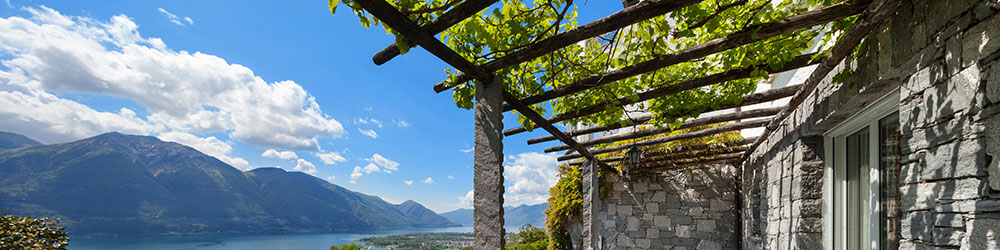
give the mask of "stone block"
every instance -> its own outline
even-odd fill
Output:
[[[985,132],[986,136],[986,153],[992,158],[988,165],[989,183],[990,187],[994,190],[1000,191],[1000,115],[995,115],[986,121],[986,128]]]
[[[660,229],[656,228],[648,228],[646,232],[646,238],[655,239],[660,238]]]
[[[697,245],[696,249],[703,250],[721,250],[723,246],[719,243],[714,241],[706,240],[701,240]]]
[[[940,246],[960,246],[961,244],[962,238],[964,238],[965,232],[956,228],[936,227],[933,230],[933,241],[935,245]]]
[[[937,183],[919,183],[921,184],[909,185],[905,185],[899,188],[902,194],[901,199],[901,210],[906,211],[923,210],[932,208],[936,200],[936,193]]]
[[[953,143],[946,144],[929,149],[920,161],[924,164],[922,173],[920,179],[924,181],[951,178],[971,177],[984,175],[981,169],[986,167],[983,140],[961,140]]]
[[[945,46],[945,60],[944,60],[946,76],[950,77],[961,71],[962,67],[961,60],[962,49],[961,48],[962,43],[961,42],[960,37],[952,37],[946,41]]]
[[[671,218],[671,220],[674,224],[685,225],[689,225],[693,224],[693,220],[692,217],[688,216],[675,216]]]
[[[935,215],[935,219],[934,226],[939,227],[965,228],[964,216],[962,214],[954,213],[939,213]]]
[[[631,205],[618,205],[617,207],[618,209],[617,214],[621,216],[632,216],[633,214],[633,206]]]
[[[720,200],[712,200],[711,202],[710,200],[710,205],[709,209],[712,211],[724,211],[732,209],[732,205]]]
[[[962,240],[961,249],[987,249],[996,250],[1000,249],[1000,220],[996,219],[971,219],[966,222],[966,237]]]
[[[927,241],[932,241],[933,213],[922,211],[907,213],[901,218],[901,229],[902,227],[901,235],[903,239]]]
[[[963,48],[962,61],[963,67],[967,67],[974,64],[1000,49],[1000,32],[997,32],[996,27],[1000,27],[1000,15],[995,15],[986,19],[972,27],[963,34],[963,41],[962,50]]]
[[[689,225],[680,225],[676,227],[675,235],[678,237],[683,238],[689,238],[691,235],[691,229]]]
[[[666,192],[664,191],[655,191],[651,199],[652,202],[665,202],[666,200]]]
[[[651,202],[646,204],[646,213],[649,214],[655,214],[659,212],[659,203]]]
[[[635,239],[635,247],[636,247],[640,249],[649,249],[651,246],[651,242],[649,239],[637,238],[639,239]]]
[[[630,232],[637,231],[639,231],[640,222],[639,218],[635,217],[628,217],[626,220],[626,230]]]
[[[921,112],[912,117],[919,124],[929,124],[939,119],[949,116],[954,113],[967,109],[975,103],[975,96],[979,85],[980,75],[980,70],[974,64],[951,77],[946,82],[938,83],[923,92],[923,100]]]
[[[637,194],[646,193],[648,190],[648,184],[644,182],[640,181],[632,183],[631,182],[632,187],[632,191]]]
[[[626,235],[622,234],[617,236],[617,245],[621,247],[634,247],[634,244],[631,238]]]
[[[981,180],[977,178],[965,178],[963,179],[955,179],[939,182],[938,187],[939,199],[957,200],[972,199],[980,197],[979,192],[979,188],[981,184]]]
[[[654,227],[663,228],[669,228],[671,224],[671,220],[670,217],[666,216],[654,216],[653,223]]]
[[[994,63],[990,70],[989,77],[986,82],[986,96],[989,101],[993,103],[1000,103],[1000,63]]]
[[[697,220],[696,223],[696,229],[697,231],[706,232],[711,232],[715,231],[716,227],[716,222],[713,220]]]

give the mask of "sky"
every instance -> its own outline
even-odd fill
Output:
[[[36,1],[4,0],[0,2],[0,130],[22,134],[47,144],[68,142],[112,131],[152,136],[190,146],[244,171],[267,166],[304,172],[355,191],[375,195],[395,204],[412,199],[439,213],[472,206],[472,159],[473,113],[455,106],[450,91],[438,94],[431,88],[443,79],[447,65],[418,47],[380,67],[373,64],[370,57],[394,40],[380,28],[363,28],[347,7],[332,16],[324,1],[102,1]],[[540,130],[505,138],[505,205],[544,203],[550,187],[557,182],[556,155],[540,153],[555,142],[527,146],[526,140],[547,134]],[[581,24],[598,19],[622,8],[616,0],[578,3]],[[505,114],[505,127],[517,127],[516,116]]]

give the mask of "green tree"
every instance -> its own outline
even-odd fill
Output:
[[[29,216],[21,216],[9,215],[5,208],[0,214],[0,249],[66,249],[69,242],[68,234],[64,232],[64,227],[58,225],[58,220],[53,221],[46,217],[38,218],[33,218]]]
[[[368,250],[371,248],[369,247],[363,246],[359,244],[355,243],[347,243],[345,244],[331,246],[330,250]]]

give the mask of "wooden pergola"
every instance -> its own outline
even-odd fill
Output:
[[[736,188],[739,189],[739,172],[740,166],[792,112],[840,62],[846,58],[862,39],[899,5],[899,0],[849,0],[763,24],[648,60],[587,77],[561,87],[549,89],[539,94],[520,99],[505,90],[494,72],[537,58],[578,42],[608,33],[700,2],[696,0],[658,0],[628,1],[624,9],[598,20],[524,46],[519,50],[479,65],[474,64],[441,42],[435,35],[493,5],[498,0],[465,0],[422,27],[384,0],[354,0],[363,9],[403,36],[408,44],[419,46],[460,71],[456,81],[434,84],[434,91],[442,92],[458,84],[475,81],[476,87],[474,102],[475,123],[474,170],[474,243],[476,249],[502,249],[504,245],[503,212],[502,137],[528,131],[523,126],[502,131],[502,112],[515,110],[551,135],[528,140],[529,145],[558,139],[563,145],[544,149],[547,153],[568,150],[572,152],[560,157],[560,161],[585,158],[570,164],[584,166],[585,174],[612,168],[606,164],[620,162],[621,158],[598,159],[594,155],[622,150],[635,146],[648,146],[751,128],[765,128],[760,136],[727,143],[723,145],[697,145],[673,152],[647,155],[644,162],[657,166],[732,164],[737,169]],[[828,54],[820,57],[810,54],[799,56],[779,69],[772,69],[761,65],[730,70],[659,87],[628,96],[546,117],[541,116],[528,106],[573,94],[613,82],[704,57],[797,30],[809,28],[855,15],[860,15],[853,25],[835,43]],[[594,150],[587,146],[644,138],[671,132],[671,128],[647,128],[584,141],[573,140],[574,136],[648,124],[652,116],[629,117],[627,123],[605,126],[597,126],[566,132],[554,127],[555,123],[600,113],[610,104],[625,106],[733,80],[751,78],[754,70],[765,69],[770,73],[778,73],[812,65],[818,66],[803,83],[744,96],[742,103],[722,106],[708,111],[741,108],[733,112],[686,121],[680,128],[688,128],[725,122],[734,123],[681,134],[664,136]],[[394,43],[376,54],[372,60],[379,66],[400,54]],[[596,174],[591,174],[584,179],[585,199],[596,199]],[[746,110],[740,107],[783,99],[790,98],[787,106]],[[584,250],[596,245],[595,228],[584,228]],[[584,220],[595,220],[590,202],[585,202]]]

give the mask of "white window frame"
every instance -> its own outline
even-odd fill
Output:
[[[868,242],[867,247],[861,250],[878,250],[880,235],[880,193],[878,187],[880,187],[879,158],[879,120],[899,110],[899,90],[897,89],[879,99],[872,104],[835,127],[827,131],[824,135],[824,155],[833,157],[826,157],[825,163],[823,189],[823,241],[824,249],[835,249],[835,241],[837,249],[845,249],[847,242],[844,236],[847,224],[845,203],[846,195],[846,138],[854,133],[864,129],[868,129],[869,163],[867,196],[868,206],[867,216],[862,217],[862,225],[869,225],[862,237],[861,242]],[[866,176],[862,174],[862,181],[864,181]],[[838,191],[835,196],[834,190]]]

